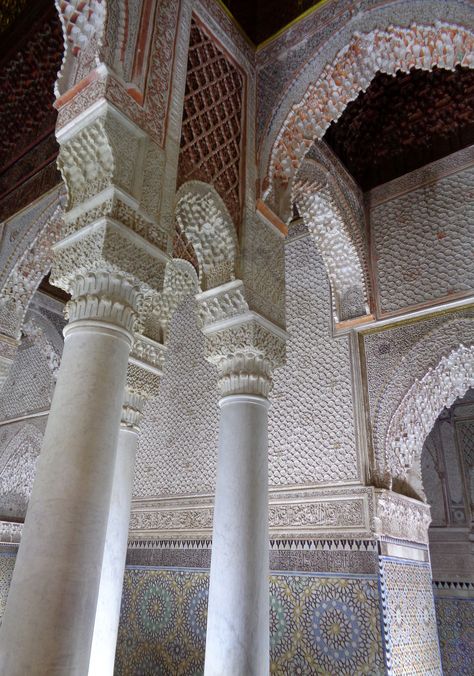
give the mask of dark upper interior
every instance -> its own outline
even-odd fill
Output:
[[[223,3],[238,22],[251,41],[256,45],[260,44],[309,9],[319,4],[321,0],[223,0]]]
[[[363,190],[367,190],[469,145],[474,142],[474,70],[458,67],[453,72],[435,68],[431,71],[412,70],[410,74],[399,73],[395,76],[378,73],[368,88],[349,104],[338,121],[327,130],[324,139],[333,149]],[[0,4],[0,89],[3,95],[0,110],[0,198],[30,176],[47,162],[53,162],[57,153],[54,131],[56,112],[53,107],[53,85],[62,59],[62,33],[53,0],[3,0]],[[273,33],[316,3],[306,0],[276,0],[272,3],[247,0],[225,0],[228,7],[256,42]]]

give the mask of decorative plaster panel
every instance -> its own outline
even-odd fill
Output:
[[[55,383],[52,363],[34,336],[23,339],[15,357],[0,397],[0,419],[8,419],[18,417],[36,411],[48,409],[52,398]]]
[[[288,340],[287,347],[287,364],[275,372],[269,421],[270,484],[275,485],[357,480],[359,476],[355,438],[349,345],[347,337],[335,339],[330,335],[331,315],[329,286],[323,262],[312,239],[307,237],[288,242],[286,246],[286,304]]]
[[[421,172],[410,173],[412,190],[374,207],[370,212],[370,225],[374,246],[380,307],[382,313],[389,313],[414,305],[426,303],[451,294],[465,293],[474,288],[474,268],[468,252],[474,236],[474,203],[472,192],[474,177],[474,165],[456,173],[417,188]]]
[[[214,486],[217,449],[218,415],[217,398],[217,374],[213,367],[204,360],[204,338],[198,326],[196,304],[193,298],[188,298],[176,311],[170,325],[168,349],[158,396],[146,406],[139,439],[134,489],[135,496],[171,495],[182,493],[196,493],[212,491]]]
[[[46,417],[25,422],[15,423],[0,427],[0,515],[9,518],[24,518],[29,500],[36,471],[36,466],[41,447],[46,421]]]
[[[0,552],[0,624],[4,613],[14,566],[15,562],[15,555]]]

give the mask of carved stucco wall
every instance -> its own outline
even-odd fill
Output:
[[[287,327],[289,335],[287,364],[276,372],[269,423],[270,484],[276,486],[357,480],[359,476],[355,438],[350,356],[348,337],[332,338],[329,285],[323,262],[311,237],[306,232],[304,238],[286,242],[286,279]],[[218,433],[217,380],[215,371],[205,360],[203,354],[203,337],[198,327],[194,300],[190,298],[179,307],[171,323],[167,358],[158,397],[148,405],[140,435],[134,491],[136,497],[207,493],[214,489]]]
[[[31,491],[53,391],[63,343],[61,332],[64,322],[61,311],[61,304],[40,294],[35,294],[32,300],[23,327],[23,336],[0,396],[0,420],[5,422],[0,428],[0,517],[24,519]],[[39,417],[26,417],[32,414]]]
[[[276,373],[269,422],[270,480],[275,485],[356,480],[358,476],[348,336],[335,339],[331,336],[331,314],[329,285],[323,261],[311,236],[305,234],[302,238],[290,239],[286,245],[286,303],[288,340],[286,365]]]
[[[213,490],[215,479],[218,425],[217,388],[217,375],[212,366],[205,361],[203,354],[204,338],[197,324],[196,302],[190,297],[177,310],[171,322],[167,359],[165,364],[158,397],[147,405],[139,441],[134,487],[135,496],[170,495],[184,493],[205,493]]]
[[[23,519],[25,515],[36,471],[37,460],[39,455],[47,417],[42,417],[0,426],[0,516],[12,519],[18,518]]]
[[[474,203],[472,189],[474,177],[474,148],[472,147],[402,177],[373,190],[368,197],[370,207],[370,226],[373,245],[373,254],[377,283],[379,308],[382,313],[394,312],[405,307],[427,303],[446,296],[469,292],[474,286],[474,268],[468,254],[474,234]]]
[[[4,613],[14,567],[15,559],[15,554],[12,552],[2,552],[0,554],[0,625]]]

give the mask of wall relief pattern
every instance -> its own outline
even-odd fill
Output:
[[[24,519],[36,471],[37,460],[40,452],[43,435],[43,431],[36,425],[28,423],[17,423],[14,428],[16,432],[3,446],[0,457],[0,514],[5,517]]]
[[[198,326],[196,304],[193,298],[189,298],[176,311],[170,323],[168,350],[158,396],[147,405],[140,433],[134,488],[135,496],[144,496],[210,492],[214,489],[218,426],[217,387],[217,374],[204,358],[204,338]]]
[[[286,264],[287,328],[289,336],[287,350],[287,364],[276,372],[269,416],[270,485],[300,484],[330,481],[338,482],[356,479],[358,475],[358,464],[355,438],[349,346],[347,337],[333,339],[330,332],[331,316],[329,284],[323,262],[312,239],[308,236],[286,243]]]
[[[442,297],[454,296],[468,293],[474,286],[474,273],[466,255],[473,237],[474,207],[469,193],[474,179],[474,167],[470,166],[444,177],[436,178],[438,162],[396,180],[385,186],[387,192],[396,192],[398,183],[402,191],[408,180],[412,187],[370,209],[370,226],[373,239],[380,308],[381,313],[394,312],[406,307],[431,302]],[[460,151],[459,164],[465,164],[469,159],[466,152]],[[433,179],[420,185],[431,172]],[[454,155],[451,162],[457,162]],[[444,159],[438,164],[447,163]]]

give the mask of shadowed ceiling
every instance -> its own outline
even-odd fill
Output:
[[[378,73],[366,91],[349,104],[337,122],[331,124],[324,137],[363,190],[367,190],[414,170],[474,143],[474,70],[458,66],[454,72],[436,68],[432,71],[413,70],[408,74],[399,72],[394,76]]]
[[[222,0],[224,4],[239,23],[252,42],[257,45],[269,38],[310,8],[320,4],[321,0]]]

